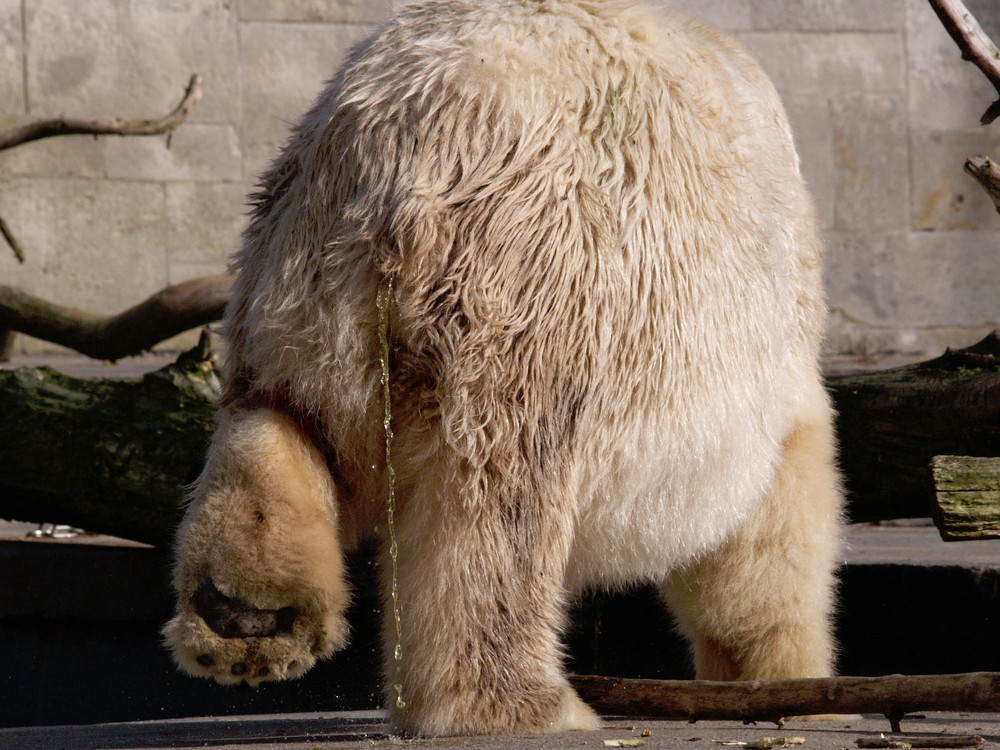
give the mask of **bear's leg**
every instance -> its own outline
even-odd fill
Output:
[[[572,511],[561,513],[554,502],[527,508],[506,496],[493,496],[488,504],[464,503],[462,491],[448,487],[444,472],[427,465],[421,483],[397,521],[399,606],[401,615],[399,659],[396,655],[397,636],[391,603],[391,560],[384,560],[386,681],[387,700],[397,727],[408,734],[430,736],[551,732],[598,727],[597,714],[580,700],[564,676],[560,640],[564,617],[563,573]],[[405,706],[397,704],[397,683]]]
[[[834,464],[834,442],[826,399],[818,397],[813,419],[802,421],[785,442],[771,493],[730,541],[690,566],[672,573],[664,586],[664,594],[681,630],[692,646],[697,678],[718,680],[822,677],[831,675],[834,657],[831,629],[835,560],[839,545],[841,496],[839,480]]]
[[[320,452],[285,414],[267,409],[222,412],[204,469],[178,534],[174,583],[178,599],[176,616],[164,627],[164,635],[180,667],[194,676],[213,677],[221,683],[256,682],[298,676],[320,658],[343,646],[348,632],[343,614],[349,599],[336,523],[336,490]]]

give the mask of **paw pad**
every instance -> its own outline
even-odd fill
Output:
[[[244,638],[271,637],[279,633],[286,633],[290,631],[296,617],[296,610],[292,607],[271,610],[257,609],[236,598],[225,596],[210,580],[200,586],[195,592],[192,598],[195,611],[215,633],[224,638]]]

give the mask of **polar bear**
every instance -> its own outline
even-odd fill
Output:
[[[227,379],[216,432],[176,541],[177,611],[164,633],[181,669],[228,684],[295,677],[346,643],[344,553],[368,536],[382,539],[386,691],[397,728],[416,735],[546,732],[596,727],[597,715],[576,696],[563,673],[560,639],[568,600],[583,589],[654,581],[691,647],[697,676],[710,679],[818,677],[831,671],[830,613],[841,504],[829,405],[816,362],[825,313],[820,238],[783,109],[769,80],[737,42],[697,21],[623,0],[428,0],[408,7],[349,54],[263,180],[235,267],[238,275],[225,326],[229,343]]]

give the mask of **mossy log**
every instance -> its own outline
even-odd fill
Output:
[[[937,456],[932,461],[935,509],[935,521],[943,539],[953,541],[1000,538],[1000,457]]]
[[[0,518],[58,522],[157,545],[167,545],[179,519],[186,485],[198,475],[212,429],[219,382],[212,364],[200,348],[182,355],[175,363],[142,378],[89,380],[71,377],[45,367],[0,372],[0,412],[3,416],[0,443]]]
[[[183,355],[176,364],[138,380],[82,380],[43,367],[0,372],[0,412],[3,416],[3,435],[0,439],[0,518],[67,523],[154,544],[166,544],[178,519],[186,485],[198,474],[213,424],[218,377],[202,352]],[[875,373],[831,378],[828,383],[837,409],[842,464],[849,493],[849,516],[856,521],[933,515],[933,493],[929,491],[931,458],[937,455],[1000,456],[1000,337],[993,333],[977,345],[923,363]]]
[[[837,427],[841,461],[848,493],[848,514],[853,521],[865,521],[909,517],[930,517],[934,513],[933,492],[929,492],[931,459],[937,455],[1000,456],[1000,335],[995,331],[973,346],[958,350],[948,350],[942,356],[928,361],[878,372],[829,378],[828,384],[838,415]]]

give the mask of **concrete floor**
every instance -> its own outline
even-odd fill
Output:
[[[890,729],[884,717],[845,717],[839,721],[794,723],[780,729],[770,724],[745,726],[739,722],[704,721],[696,724],[608,717],[598,731],[535,736],[441,738],[416,740],[393,737],[382,712],[337,712],[193,718],[70,726],[46,726],[0,729],[0,750],[88,750],[102,748],[119,750],[169,748],[176,750],[205,747],[311,750],[325,748],[463,747],[487,750],[512,748],[538,750],[578,747],[603,748],[617,740],[639,740],[647,748],[684,748],[708,750],[730,742],[759,740],[770,737],[802,737],[804,750],[840,750],[855,746],[858,738],[876,738]],[[955,566],[973,570],[1000,569],[1000,540],[958,544],[941,542],[933,528],[920,521],[873,526],[853,526],[848,530],[844,553],[845,563],[868,565]],[[990,745],[1000,744],[1000,714],[930,714],[904,719],[902,726],[904,736],[979,734]],[[136,357],[116,366],[72,356],[23,359],[0,365],[4,369],[19,365],[47,364],[83,377],[131,377],[170,363],[172,354]],[[97,535],[67,540],[47,540],[59,544],[121,545],[122,541]],[[37,524],[0,524],[0,538],[21,539]],[[870,368],[858,364],[837,362],[828,367],[832,372]],[[901,363],[880,361],[872,366],[885,367]]]
[[[890,736],[888,722],[881,716],[847,717],[837,721],[793,722],[780,729],[772,724],[744,725],[740,722],[706,721],[695,723],[607,717],[601,730],[525,736],[406,739],[392,736],[382,712],[340,712],[211,718],[199,718],[82,726],[0,729],[0,750],[147,750],[162,749],[181,750],[214,747],[266,750],[299,750],[405,748],[409,747],[470,748],[480,750],[561,750],[565,748],[598,748],[637,745],[615,743],[619,740],[639,741],[645,749],[711,750],[739,742],[763,741],[767,738],[801,738],[802,750],[842,750],[855,747],[858,739],[875,739],[884,734],[896,739],[975,735],[983,738],[987,747],[1000,743],[1000,714],[920,714],[904,719],[899,737]]]

